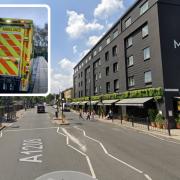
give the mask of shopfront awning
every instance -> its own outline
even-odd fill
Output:
[[[98,103],[98,106],[102,106],[103,105],[107,106],[110,105],[108,106],[112,105],[112,104],[117,102],[118,101],[120,100],[103,100],[101,104],[101,102]]]
[[[80,104],[78,103],[80,102],[74,102],[73,105],[75,105],[75,106]]]
[[[180,100],[180,97],[173,97],[176,99]]]
[[[88,101],[82,101],[84,102],[80,102],[79,105],[84,105],[88,103]]]
[[[99,101],[91,101],[91,105],[97,105]],[[87,105],[90,105],[90,102],[88,102]]]
[[[148,97],[146,98],[138,98],[124,99],[119,101],[114,104],[117,106],[136,106],[143,107],[146,102],[153,100],[153,97]]]

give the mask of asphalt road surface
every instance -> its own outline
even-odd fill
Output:
[[[164,140],[160,138],[147,135],[128,128],[123,128],[116,125],[103,123],[93,120],[89,121],[80,119],[78,116],[70,112],[65,113],[67,118],[70,122],[70,126],[58,126],[51,122],[55,110],[51,107],[46,108],[47,113],[41,114],[37,114],[35,108],[27,111],[22,119],[17,122],[11,127],[4,130],[0,135],[0,180],[32,180],[36,179],[40,180],[42,176],[45,180],[87,180],[93,179],[104,180],[176,180],[180,180],[180,142],[176,141]],[[43,176],[48,173],[52,173],[47,176]]]
[[[32,76],[32,80],[33,86],[32,93],[47,93],[48,89],[48,64],[46,60],[45,61],[44,57],[38,57],[34,59],[33,60]]]

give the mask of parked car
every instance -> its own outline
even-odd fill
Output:
[[[37,113],[45,113],[45,106],[43,104],[39,104],[38,106],[37,104]]]

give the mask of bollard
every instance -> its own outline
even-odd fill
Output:
[[[58,112],[56,110],[55,115],[57,119],[58,117]]]
[[[148,116],[146,119],[147,120],[147,124],[148,132],[150,129],[149,125],[150,126],[149,120]]]
[[[131,117],[132,123],[132,127],[134,127],[134,121],[133,117]]]

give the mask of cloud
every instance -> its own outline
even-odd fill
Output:
[[[73,48],[73,53],[76,54],[77,52],[77,45],[74,45]]]
[[[94,11],[94,16],[102,19],[106,19],[107,17],[112,15],[118,11],[118,10],[123,9],[124,9],[124,0],[101,0],[101,3],[97,5],[97,6]]]
[[[95,45],[100,39],[102,36],[90,36],[88,39],[88,40],[86,44],[87,46],[91,47]]]
[[[101,30],[105,27],[104,26],[96,22],[96,20],[95,20],[92,22],[87,22],[86,18],[85,18],[84,14],[78,14],[77,12],[73,11],[67,11],[68,19],[68,24],[66,28],[66,31],[71,38],[78,38],[87,33],[91,31]]]
[[[73,69],[76,63],[69,60],[70,59],[65,58],[61,60],[60,60],[58,64],[59,65],[58,70],[59,71],[55,71],[53,68],[51,71],[51,93],[56,93],[60,91],[58,90],[65,90],[65,89],[73,86]]]
[[[79,60],[81,60],[90,50],[91,49],[86,49],[82,51],[79,55]]]

